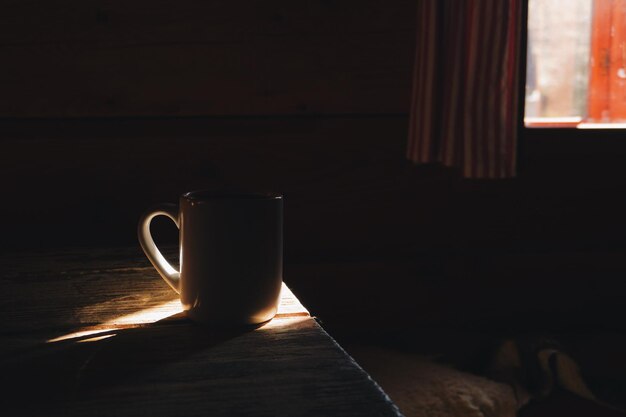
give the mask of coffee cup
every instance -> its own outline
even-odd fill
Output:
[[[224,193],[205,190],[186,192],[180,197],[178,206],[166,203],[153,206],[141,216],[138,226],[138,239],[147,257],[166,283],[179,294],[183,308],[190,319],[203,324],[218,326],[236,326],[259,325],[272,319],[276,315],[282,282],[283,254],[283,200],[281,195],[258,193]],[[163,256],[153,240],[150,229],[151,220],[158,216],[168,216],[179,229],[180,271],[173,267]]]

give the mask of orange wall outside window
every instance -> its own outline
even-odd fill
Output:
[[[588,100],[588,122],[626,122],[626,0],[595,0],[593,6],[593,16],[591,34],[591,67]]]

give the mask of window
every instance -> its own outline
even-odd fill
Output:
[[[529,0],[528,21],[527,69],[525,99],[525,126],[532,127],[622,128],[626,128],[626,0]]]

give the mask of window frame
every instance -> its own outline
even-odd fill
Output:
[[[518,172],[521,176],[532,170],[532,165],[538,159],[549,159],[554,157],[555,149],[558,149],[559,159],[565,161],[580,160],[583,156],[596,157],[616,151],[620,153],[626,152],[626,128],[579,128],[567,123],[559,125],[555,123],[552,127],[542,126],[526,126],[524,120],[526,78],[529,0],[523,0],[522,5],[519,71],[518,110],[518,149],[517,160]],[[571,162],[563,165],[571,166]],[[559,164],[558,160],[553,162]]]

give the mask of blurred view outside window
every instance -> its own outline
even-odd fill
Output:
[[[525,126],[532,127],[626,128],[626,0],[530,0],[528,18],[527,77],[526,81]]]

